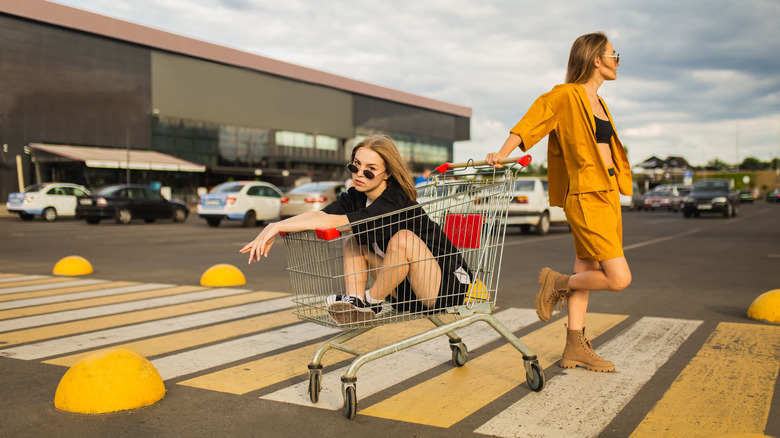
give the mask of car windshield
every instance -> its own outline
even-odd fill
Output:
[[[243,185],[238,183],[223,183],[213,188],[211,193],[237,193],[242,189]]]
[[[299,186],[287,192],[293,194],[302,193],[321,193],[327,191],[334,184],[330,183],[312,183]]]
[[[697,183],[693,188],[693,192],[703,192],[724,191],[728,191],[728,183],[723,181],[708,181]]]
[[[516,182],[515,189],[517,191],[533,191],[534,185],[534,181],[532,180],[521,180]]]
[[[25,188],[24,192],[27,193],[33,193],[38,192],[46,185],[44,184],[39,184],[41,183],[37,184],[31,185]]]
[[[95,193],[96,195],[105,196],[110,196],[115,195],[118,191],[122,189],[122,187],[113,186],[109,186],[101,189]]]

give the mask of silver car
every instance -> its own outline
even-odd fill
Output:
[[[311,211],[318,211],[337,199],[340,194],[346,191],[346,187],[344,182],[329,181],[304,184],[297,187],[284,194],[281,200],[281,210],[280,214],[282,218],[294,216],[303,213]]]

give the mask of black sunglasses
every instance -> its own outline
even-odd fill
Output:
[[[366,179],[370,180],[374,179],[376,175],[383,173],[384,171],[377,173],[379,174],[373,174],[375,173],[370,170],[364,169],[363,174]],[[351,163],[347,165],[347,169],[352,173],[357,174],[360,170],[355,164]]]

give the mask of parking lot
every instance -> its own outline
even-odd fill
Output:
[[[553,227],[546,237],[521,233],[518,226],[507,230],[496,313],[539,355],[549,383],[542,393],[532,393],[524,383],[519,358],[505,351],[505,342],[474,330],[468,364],[457,370],[434,354],[438,347],[449,357],[445,339],[425,349],[401,354],[395,366],[408,368],[408,375],[379,363],[358,374],[359,408],[356,420],[348,421],[339,414],[338,370],[348,363],[344,357],[327,364],[321,404],[313,407],[301,385],[307,359],[285,366],[288,357],[306,357],[327,334],[308,323],[296,323],[288,307],[245,313],[242,309],[291,292],[283,244],[279,241],[267,259],[249,266],[238,250],[261,230],[230,222],[213,229],[193,214],[183,223],[168,222],[90,225],[74,220],[24,222],[14,217],[0,217],[0,274],[17,274],[20,288],[34,286],[33,276],[49,276],[56,261],[71,254],[86,257],[96,270],[88,279],[185,288],[168,301],[150,302],[153,298],[128,298],[111,317],[96,303],[72,301],[69,310],[48,310],[37,305],[19,307],[19,313],[0,313],[0,383],[4,389],[0,417],[0,435],[173,436],[240,435],[300,436],[304,434],[371,436],[563,436],[653,436],[664,429],[676,436],[707,435],[736,431],[780,436],[780,327],[747,319],[744,312],[758,295],[780,287],[776,274],[780,265],[780,204],[757,203],[742,205],[738,217],[727,219],[717,215],[686,219],[674,212],[624,212],[624,248],[635,279],[624,293],[592,293],[587,326],[595,348],[619,367],[615,374],[597,374],[579,370],[563,370],[554,365],[563,346],[563,317],[543,324],[534,318],[533,305],[539,268],[571,269],[574,248],[567,227]],[[130,344],[155,346],[147,356],[164,375],[167,392],[165,399],[145,409],[98,416],[73,415],[55,411],[52,402],[57,383],[74,359],[92,350]],[[226,291],[200,291],[200,274],[217,263],[231,263],[243,271],[248,284]],[[166,333],[154,332],[156,323],[193,314],[203,315],[205,319]],[[153,332],[108,339],[109,330],[128,330],[147,323]],[[415,327],[377,330],[376,340],[386,340]],[[222,319],[208,319],[205,314],[231,308],[235,313]],[[179,342],[162,349],[163,336],[178,335]],[[0,282],[0,299],[14,293]],[[141,311],[158,312],[141,322]],[[200,310],[182,310],[185,297],[188,303]],[[0,280],[11,285],[14,276]],[[229,331],[244,323],[241,332]]]

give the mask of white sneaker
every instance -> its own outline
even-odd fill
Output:
[[[382,303],[372,304],[368,304],[361,298],[356,296],[336,294],[325,297],[325,303],[331,316],[337,323],[342,325],[351,323],[369,321],[375,319],[376,315],[382,310]]]

